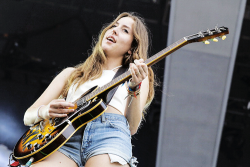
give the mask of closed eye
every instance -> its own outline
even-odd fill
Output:
[[[129,33],[127,29],[122,30],[126,33]]]

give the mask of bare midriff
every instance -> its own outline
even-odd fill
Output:
[[[109,105],[108,106],[108,107],[106,111],[104,112],[109,113],[111,113],[123,115],[120,111],[113,107]]]

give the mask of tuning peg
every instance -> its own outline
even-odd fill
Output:
[[[226,38],[226,36],[224,35],[222,36],[218,36],[223,40],[227,39]]]
[[[222,37],[222,40],[225,40],[226,38],[226,36],[224,34]]]
[[[215,38],[210,39],[214,42],[218,42],[218,40],[219,39]]]
[[[206,41],[202,41],[204,42],[202,43],[209,44],[211,43],[207,40]]]

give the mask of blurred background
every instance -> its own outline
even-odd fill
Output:
[[[16,143],[27,129],[23,124],[23,115],[26,110],[40,95],[46,88],[53,78],[63,69],[70,66],[74,66],[86,59],[91,51],[93,41],[98,35],[100,30],[105,23],[109,23],[120,13],[128,11],[137,12],[144,18],[152,34],[152,45],[150,51],[150,56],[165,48],[167,44],[170,21],[171,0],[100,0],[96,1],[90,0],[0,0],[0,166],[7,166],[8,161],[8,157]],[[224,120],[216,166],[221,167],[245,167],[249,166],[250,161],[248,157],[250,150],[250,145],[248,141],[250,140],[250,72],[250,33],[249,29],[250,25],[250,2],[248,0],[244,9],[244,14],[241,31],[238,37],[239,41],[231,80],[230,81],[230,88]],[[137,134],[132,137],[133,149],[133,153],[138,159],[139,162],[138,167],[156,167],[158,135],[160,120],[162,99],[163,87],[165,61],[163,60],[153,66],[159,84],[156,88],[156,92],[155,97],[148,111],[145,121]],[[185,35],[197,33],[196,30]],[[208,28],[205,24],[202,29],[206,30]],[[177,40],[183,37],[179,35]],[[168,94],[170,99],[172,94]]]

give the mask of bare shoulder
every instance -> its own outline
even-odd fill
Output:
[[[68,67],[64,69],[61,73],[63,73],[65,75],[71,75],[76,69],[73,67]]]
[[[75,68],[73,67],[68,67],[66,68],[58,74],[58,77],[68,78],[75,70]]]

